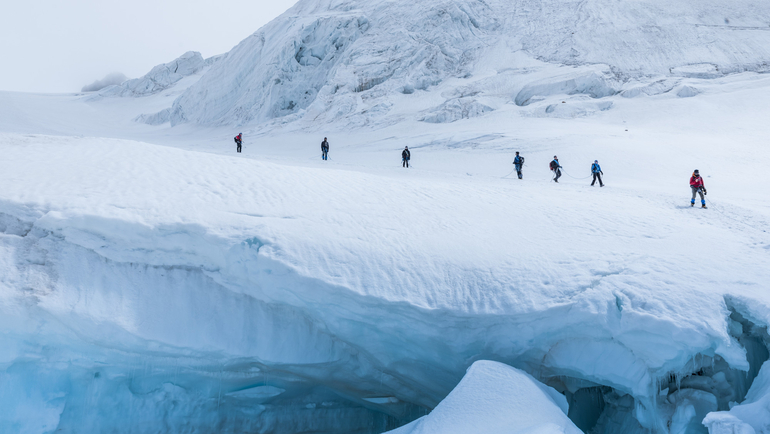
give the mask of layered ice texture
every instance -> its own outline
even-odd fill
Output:
[[[451,81],[452,89],[425,102],[421,118],[428,122],[447,122],[477,116],[511,102],[524,105],[546,100],[550,96],[567,94],[599,99],[642,83],[648,85],[665,78],[713,78],[744,71],[767,71],[770,54],[770,6],[759,0],[740,0],[726,4],[723,0],[691,1],[650,0],[627,2],[609,0],[485,1],[467,0],[447,2],[303,0],[238,45],[215,67],[174,102],[168,119],[172,124],[241,125],[280,119],[284,122],[303,120],[305,125],[340,123],[356,127],[397,123],[405,117],[401,109],[404,97]],[[555,101],[545,102],[537,110],[542,116],[575,117],[609,108],[581,107],[576,110],[545,110]],[[671,90],[652,86],[645,93]]]
[[[570,2],[310,2],[305,0],[225,54],[206,61],[196,52],[155,68],[147,76],[88,95],[0,95],[0,433],[384,433],[496,432],[625,434],[760,433],[768,431],[770,278],[769,196],[763,185],[770,80],[763,74],[770,56],[770,6],[762,2]],[[709,210],[690,209],[687,179],[695,166],[706,176]],[[588,167],[598,157],[607,175],[607,187],[588,187]],[[566,169],[559,185],[551,182],[546,166],[555,153]],[[510,179],[514,150],[527,157],[524,180]],[[412,169],[401,169],[399,154],[406,144],[412,149]],[[330,161],[318,160],[321,137],[331,138]],[[244,131],[244,152],[235,156],[232,136]]]

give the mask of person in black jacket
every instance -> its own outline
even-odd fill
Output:
[[[524,163],[524,157],[520,156],[518,151],[517,150],[513,163],[518,176],[518,179],[522,179],[522,167]]]
[[[322,156],[323,161],[328,159],[329,145],[329,144],[326,137],[324,137],[324,139],[321,144]]]
[[[408,146],[405,146],[404,150],[402,152],[402,167],[404,167],[409,168],[410,152],[408,149]]]
[[[240,153],[241,153],[242,145],[242,133],[239,133],[234,139],[237,146],[237,152]]]

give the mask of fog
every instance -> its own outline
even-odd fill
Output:
[[[85,86],[80,90],[83,92],[90,92],[100,90],[108,86],[112,85],[116,85],[120,84],[128,78],[124,74],[117,72],[114,73],[111,73],[104,77],[103,79],[97,80],[90,84]]]
[[[32,0],[25,2],[4,2],[0,20],[0,90],[30,92],[76,92],[96,79],[117,71],[131,78],[142,76],[155,65],[170,61],[187,51],[199,51],[206,57],[226,52],[243,39],[294,4],[297,0],[219,0],[215,1],[193,0],[135,0],[127,2],[115,2],[99,0]]]

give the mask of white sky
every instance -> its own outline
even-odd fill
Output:
[[[169,62],[189,50],[201,52],[204,58],[229,51],[235,45],[294,4],[296,0],[131,0],[119,2],[111,0],[9,0],[2,2],[0,9],[0,90],[32,92],[78,92],[83,86],[112,72],[120,72],[131,78],[142,76],[157,64]]]

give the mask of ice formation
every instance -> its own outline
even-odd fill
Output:
[[[215,57],[204,60],[199,52],[189,51],[169,63],[158,65],[142,77],[125,81],[121,84],[109,86],[99,91],[99,95],[109,97],[134,97],[151,95],[162,91],[172,86],[185,77],[201,72],[205,68],[216,62],[220,57]]]
[[[598,99],[618,92],[633,79],[653,83],[665,77],[692,78],[715,78],[740,71],[768,71],[770,7],[756,0],[740,0],[725,11],[723,1],[712,0],[700,2],[648,0],[635,2],[558,0],[534,2],[526,0],[399,2],[300,0],[294,7],[237,45],[225,59],[176,100],[167,116],[172,125],[191,123],[209,125],[246,124],[294,115],[310,124],[347,121],[353,126],[388,124],[398,121],[382,107],[405,100],[398,95],[410,95],[441,84],[475,86],[478,90],[461,102],[448,97],[424,108],[436,112],[419,118],[429,122],[449,122],[486,111],[483,106],[495,106],[477,99],[494,99],[499,103],[528,104],[536,95],[587,94]]]

